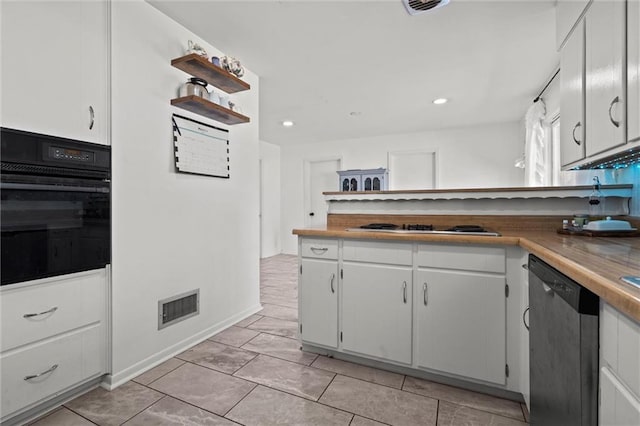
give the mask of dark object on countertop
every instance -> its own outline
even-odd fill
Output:
[[[595,237],[640,237],[640,230],[607,230],[603,231],[591,230],[587,230],[580,228],[569,227],[568,229],[558,229],[557,232],[558,234],[567,235],[582,236]]]
[[[387,223],[370,223],[372,224],[362,225],[361,224],[360,228],[365,229],[382,229],[380,230],[389,229],[394,229],[398,228],[398,225]]]
[[[402,226],[402,229],[411,230],[429,231],[433,230],[433,225],[429,224],[430,225],[414,224],[407,224]]]
[[[483,232],[487,231],[482,227],[477,225],[457,225],[451,228],[445,230],[447,231],[456,232]]]

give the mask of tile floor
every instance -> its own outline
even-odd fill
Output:
[[[385,424],[396,425],[495,425],[505,426],[525,425],[525,411],[519,403],[423,380],[300,351],[296,338],[297,322],[297,260],[295,256],[279,255],[261,261],[261,300],[264,307],[261,311],[139,376],[111,392],[98,388],[66,404],[32,424],[37,426],[114,425],[335,425],[370,426]]]

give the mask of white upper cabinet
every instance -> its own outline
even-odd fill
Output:
[[[627,17],[627,77],[628,109],[627,113],[628,121],[628,141],[636,141],[640,140],[640,1],[628,1]]]
[[[584,22],[580,21],[561,51],[561,68],[560,72],[561,84],[561,118],[560,125],[561,155],[562,167],[585,158],[585,114],[584,81]]]
[[[586,142],[586,156],[588,157],[626,143],[626,123],[625,68],[624,64],[626,28],[626,2],[618,0],[594,0],[586,15]]]
[[[589,4],[591,0],[558,0],[556,12],[556,45],[559,51],[567,39],[575,25]]]
[[[3,2],[1,17],[1,49],[2,53],[1,86],[2,126],[103,144],[107,144],[108,36],[108,23],[107,3],[103,1],[28,2]]]

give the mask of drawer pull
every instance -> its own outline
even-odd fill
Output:
[[[522,317],[523,323],[527,330],[529,330],[529,326],[526,321],[526,316],[530,309],[528,306],[524,311]]]
[[[328,248],[310,247],[311,251],[316,254],[323,254],[328,251]]]
[[[330,288],[332,293],[335,293],[334,282],[335,277],[335,273],[332,273],[330,279]]]
[[[49,310],[38,313],[34,313],[26,314],[23,315],[24,318],[31,318],[48,314],[53,313],[56,311],[57,311],[58,307],[54,307],[50,309]]]
[[[403,303],[406,304],[407,302],[407,283],[405,280],[403,283]]]
[[[423,285],[423,302],[424,306],[427,306],[428,302],[428,298],[427,291],[428,287],[426,281]]]
[[[54,364],[52,367],[45,371],[37,374],[25,376],[24,379],[26,381],[43,376],[52,372],[58,368],[58,364]]]

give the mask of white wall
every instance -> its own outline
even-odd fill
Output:
[[[281,164],[280,159],[280,147],[276,145],[262,141],[260,141],[261,181],[261,249],[261,258],[269,257],[281,253],[280,212],[281,186],[280,173]]]
[[[222,54],[142,0],[112,3],[112,137],[113,189],[112,368],[111,385],[116,386],[153,365],[259,309],[258,134],[258,77],[249,71],[244,78],[253,86],[249,92],[231,95],[251,119],[251,123],[230,126],[230,179],[226,179],[175,173],[174,166],[171,117],[173,112],[221,127],[226,126],[170,106],[170,99],[176,97],[178,87],[190,76],[170,66],[171,59],[183,55],[188,39],[204,44],[210,56]],[[196,288],[200,289],[200,315],[158,331],[158,301]]]
[[[437,188],[472,188],[522,186],[523,178],[523,170],[514,167],[514,160],[522,154],[523,135],[519,122],[510,123],[433,131],[420,133],[392,135],[290,146],[283,146],[281,150],[282,240],[282,252],[292,254],[297,252],[296,238],[291,234],[292,228],[304,228],[303,166],[304,160],[318,159],[336,156],[343,158],[343,169],[387,167],[387,155],[388,151],[433,150],[437,153]]]

